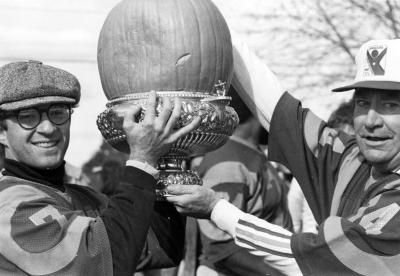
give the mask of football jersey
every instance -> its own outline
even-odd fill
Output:
[[[274,111],[271,123],[269,149],[270,158],[288,167],[299,182],[316,219],[320,225],[318,234],[305,233],[295,234],[291,236],[291,248],[298,264],[305,275],[400,275],[400,175],[395,172],[378,177],[373,177],[371,167],[360,153],[355,138],[327,127],[325,123],[310,111],[302,108],[300,102],[285,92]]]
[[[99,208],[104,207],[105,200],[90,189],[74,185],[66,185],[66,192],[62,193],[50,187],[11,176],[3,176],[0,181],[0,275],[112,275],[112,261],[110,247],[105,227],[101,218],[96,218],[99,214]]]
[[[157,202],[154,206],[155,193],[150,187],[148,192],[144,192],[140,185],[145,185],[144,171],[141,176],[139,170],[131,168],[126,170],[124,180],[131,183],[123,183],[115,196],[109,199],[90,188],[78,185],[64,184],[65,192],[46,185],[12,176],[4,176],[0,178],[0,275],[85,275],[89,276],[108,275],[132,275],[135,270],[158,268],[176,265],[182,257],[184,234],[184,222],[172,205],[164,202]],[[120,204],[125,204],[133,212],[125,214]],[[126,215],[129,215],[133,222],[126,222]],[[135,183],[137,178],[141,179],[141,183]]]

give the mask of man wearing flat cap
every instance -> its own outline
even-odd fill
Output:
[[[220,200],[212,191],[199,187],[169,187],[168,192],[177,195],[168,197],[183,213],[209,215],[214,223],[234,237],[236,244],[265,259],[268,263],[287,275],[384,275],[400,275],[400,39],[374,40],[364,43],[356,56],[357,73],[354,83],[332,90],[336,92],[355,90],[353,117],[355,136],[328,127],[326,123],[309,110],[302,107],[299,101],[283,90],[274,74],[242,43],[237,42],[235,48],[235,75],[233,84],[242,98],[255,112],[265,128],[269,130],[269,158],[286,166],[298,181],[319,225],[318,233],[302,233],[294,234],[278,226],[244,213],[224,200]]]
[[[175,101],[173,110],[168,101],[158,117],[152,112],[147,112],[142,122],[137,123],[134,119],[141,107],[133,108],[124,117],[124,129],[131,152],[121,184],[115,194],[107,200],[89,188],[65,183],[64,156],[69,144],[71,115],[80,98],[80,84],[72,74],[57,68],[45,65],[37,61],[11,63],[0,68],[0,142],[5,150],[5,168],[0,179],[0,275],[133,275],[138,264],[141,268],[177,265],[181,257],[183,245],[183,225],[180,216],[168,202],[155,202],[155,176],[157,172],[154,167],[158,158],[168,150],[171,144],[197,126],[198,120],[194,120],[192,124],[177,131],[172,129],[180,111],[180,101]],[[155,109],[155,93],[151,93],[146,106],[147,110]]]

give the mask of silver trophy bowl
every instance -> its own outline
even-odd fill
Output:
[[[217,84],[221,87],[216,89],[216,93],[210,94],[195,92],[169,91],[157,92],[157,99],[156,114],[159,113],[162,107],[162,98],[166,97],[173,98],[178,97],[182,99],[182,106],[181,115],[175,127],[180,128],[189,124],[194,118],[198,116],[202,119],[200,125],[193,131],[184,136],[174,143],[168,153],[158,160],[157,168],[160,172],[156,187],[156,193],[159,200],[163,198],[166,194],[166,187],[173,184],[190,185],[202,185],[201,179],[196,172],[191,171],[184,168],[184,162],[188,157],[201,155],[218,148],[226,142],[238,124],[239,120],[237,115],[233,108],[229,106],[230,97],[225,95],[225,88],[223,84]],[[111,100],[106,105],[107,109],[98,116],[97,123],[99,129],[106,141],[116,149],[122,152],[129,153],[129,147],[126,141],[126,136],[122,128],[124,112],[134,105],[141,105],[142,111],[137,121],[143,120],[146,110],[143,108],[146,104],[148,93],[135,93]]]

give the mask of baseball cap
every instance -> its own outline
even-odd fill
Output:
[[[363,44],[356,56],[355,60],[357,68],[357,73],[354,82],[348,85],[333,89],[334,92],[339,92],[351,90],[357,88],[368,88],[390,90],[400,90],[400,39],[395,39],[391,40],[372,40]]]
[[[7,111],[30,107],[41,104],[56,103],[65,103],[75,105],[79,103],[80,97],[80,84],[75,76],[68,72],[58,68],[46,65],[39,61],[32,61],[27,61],[10,63],[0,67],[0,110]]]

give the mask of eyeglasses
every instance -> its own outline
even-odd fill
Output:
[[[19,110],[10,114],[16,116],[18,122],[21,127],[27,130],[35,129],[40,123],[42,119],[42,113],[45,112],[50,122],[56,125],[61,125],[67,122],[71,117],[73,111],[69,105],[63,104],[55,104],[51,105],[47,108],[37,109],[39,108],[30,108]]]

